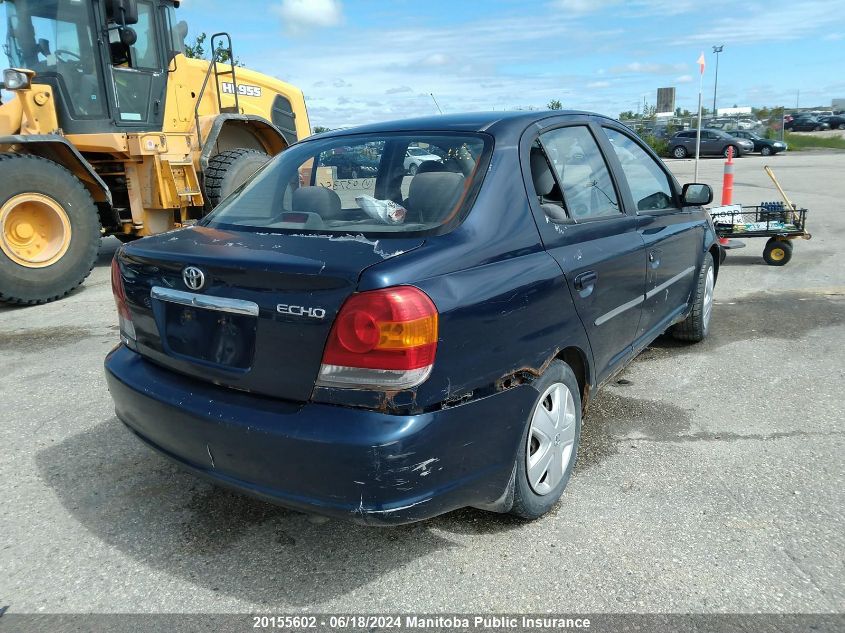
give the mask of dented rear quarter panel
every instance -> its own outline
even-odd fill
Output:
[[[409,283],[428,293],[439,311],[439,340],[434,368],[429,379],[414,391],[391,394],[385,408],[399,410],[431,410],[477,398],[507,388],[509,376],[536,377],[560,349],[571,346],[579,348],[590,363],[590,347],[561,268],[544,249],[528,201],[519,166],[518,141],[522,129],[514,130],[513,137],[498,135],[494,155],[483,186],[467,219],[450,233],[427,238],[423,246],[402,256],[379,263],[362,272],[359,291]],[[380,396],[363,394],[356,396],[373,404]],[[328,390],[319,390],[321,398],[333,399]]]

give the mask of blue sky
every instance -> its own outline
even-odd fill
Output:
[[[703,50],[708,63],[704,79],[705,106],[712,104],[714,69],[713,44],[725,44],[719,67],[718,106],[795,104],[798,90],[801,106],[830,106],[831,98],[845,98],[845,0],[510,0],[184,0],[178,14],[189,23],[189,36],[226,29],[233,35],[235,54],[247,66],[294,83],[305,92],[312,124],[336,127],[436,112],[429,93],[434,93],[444,112],[542,107],[551,99],[560,99],[567,108],[591,110],[615,116],[644,102],[654,103],[657,87],[676,86],[678,107],[696,109],[699,72],[695,61]]]
[[[304,89],[312,125],[335,127],[435,112],[429,93],[433,92],[444,111],[489,110],[545,105],[552,98],[560,99],[566,107],[596,111],[614,116],[646,100],[653,104],[658,86],[677,86],[677,105],[694,111],[698,98],[698,55],[704,50],[708,63],[704,78],[705,105],[712,104],[714,69],[713,43],[726,45],[720,59],[718,106],[795,104],[798,90],[801,105],[829,105],[832,98],[845,97],[845,3],[841,0],[770,0],[766,1],[682,0],[398,0],[378,2],[346,0],[240,0],[185,0],[180,11],[191,33],[227,29],[233,34],[236,55],[248,66],[289,81]]]

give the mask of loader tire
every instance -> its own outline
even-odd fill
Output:
[[[16,154],[0,154],[0,302],[22,305],[42,304],[63,297],[79,286],[90,273],[97,259],[102,234],[98,210],[89,192],[72,173],[57,163],[37,156]]]
[[[222,152],[212,157],[205,172],[204,177],[206,196],[212,209],[242,184],[270,159],[270,155],[258,150],[241,148]]]

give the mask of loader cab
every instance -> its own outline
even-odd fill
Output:
[[[72,134],[158,130],[162,127],[168,63],[179,48],[178,28],[173,23],[174,2],[155,0],[0,0],[5,10],[6,34],[4,48],[10,67],[27,68],[37,72],[33,82],[50,85],[54,92],[59,123],[64,132]]]

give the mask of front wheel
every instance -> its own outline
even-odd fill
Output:
[[[761,155],[766,156],[770,156],[772,153],[772,149],[767,146],[763,146],[761,150]]]
[[[672,151],[672,153],[675,158],[682,159],[687,156],[687,150],[682,146],[676,146]]]
[[[715,281],[715,272],[712,254],[708,252],[704,255],[704,260],[700,269],[695,290],[693,295],[692,310],[685,320],[672,327],[671,334],[677,339],[692,342],[699,342],[705,339],[708,334],[712,315]]]
[[[416,163],[410,165],[408,172],[410,176],[415,176],[418,171],[418,167]]]
[[[0,302],[27,305],[43,303],[63,297],[79,285],[89,274],[96,260],[101,240],[101,227],[97,208],[88,191],[71,172],[53,161],[30,155],[0,154]]]
[[[526,519],[539,518],[553,508],[560,498],[570,478],[575,464],[581,429],[581,400],[578,382],[571,368],[564,362],[555,359],[532,386],[538,393],[529,417],[516,458],[514,500],[510,513]]]

